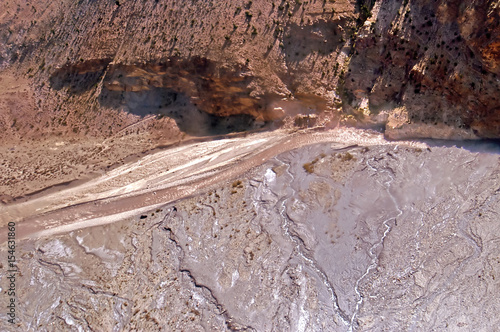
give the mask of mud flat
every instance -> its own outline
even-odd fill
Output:
[[[499,325],[500,231],[500,161],[497,153],[471,151],[454,147],[422,147],[383,142],[374,134],[343,132],[344,144],[332,142],[307,145],[268,157],[264,163],[227,177],[219,177],[207,191],[144,211],[129,209],[131,216],[92,227],[87,224],[57,235],[37,237],[44,234],[27,233],[27,239],[18,242],[18,327],[25,330],[162,330],[219,331],[234,330],[261,331],[278,330],[301,331],[419,331],[423,330],[490,331]],[[2,330],[11,330],[2,311],[0,325]],[[7,253],[3,246],[0,258],[4,263]]]

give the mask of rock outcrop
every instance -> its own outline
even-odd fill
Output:
[[[410,136],[447,138],[498,137],[500,133],[499,91],[500,91],[499,71],[500,55],[499,51],[500,25],[498,2],[490,1],[481,1],[470,4],[459,1],[405,1],[401,4],[393,1],[377,1],[373,9],[372,15],[358,32],[353,56],[349,64],[345,80],[346,106],[351,110],[365,107],[369,113],[385,112],[390,114],[399,107],[404,107],[407,119],[404,124],[388,124],[389,135],[406,137]]]
[[[91,1],[65,2],[55,5],[44,1],[29,5],[11,2],[2,18],[1,68],[18,72],[30,78],[32,91],[38,100],[34,107],[23,107],[22,112],[45,112],[54,107],[52,118],[57,119],[69,112],[68,117],[82,109],[91,113],[104,112],[111,105],[99,103],[109,91],[135,91],[161,87],[185,94],[190,102],[202,111],[221,116],[244,114],[267,121],[281,117],[273,113],[276,104],[283,100],[298,100],[301,108],[316,111],[333,110],[345,117],[351,114],[360,126],[386,125],[391,113],[403,106],[407,114],[407,123],[398,126],[388,125],[389,135],[395,137],[419,136],[480,137],[498,137],[500,120],[498,99],[500,66],[499,4],[494,1],[481,1],[469,4],[458,1],[344,1],[302,2],[279,2],[252,1],[229,3],[108,1],[97,3]],[[98,135],[104,126],[111,126],[111,133],[126,119],[115,110],[107,113],[108,120],[80,117],[82,123],[66,130],[80,132],[80,126],[88,126],[87,134]],[[63,126],[56,121],[48,121],[46,133]],[[432,130],[437,125],[449,127],[449,135],[440,135],[441,130]],[[10,118],[3,125],[9,131]]]

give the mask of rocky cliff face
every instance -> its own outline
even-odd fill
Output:
[[[101,2],[85,1],[77,3],[69,1],[56,6],[44,2],[26,6],[12,2],[3,18],[3,48],[0,52],[3,72],[13,71],[29,77],[37,110],[45,112],[49,109],[53,114],[40,131],[47,132],[62,128],[57,119],[61,118],[74,124],[64,132],[74,131],[88,135],[110,134],[129,123],[119,110],[131,111],[126,107],[101,103],[110,91],[142,91],[159,88],[186,95],[188,104],[205,112],[218,116],[246,113],[265,122],[284,116],[281,111],[273,111],[285,101],[304,100],[287,107],[296,109],[308,106],[319,111],[333,107],[337,101],[334,97],[336,83],[332,68],[343,59],[340,53],[348,38],[346,30],[352,30],[357,16],[354,2],[322,3],[295,2],[291,3],[245,2],[230,3],[210,2],[161,2],[109,1]],[[13,121],[11,117],[4,122],[7,129]],[[18,119],[17,127],[25,127]],[[89,116],[103,113],[107,116]]]
[[[345,81],[345,94],[349,109],[362,108],[366,113],[375,114],[381,112],[389,113],[389,136],[397,138],[411,135],[422,136],[469,138],[472,134],[482,137],[498,137],[499,131],[499,62],[500,58],[499,47],[500,37],[498,1],[482,1],[471,4],[459,1],[434,2],[426,1],[379,1],[374,6],[371,17],[358,32],[356,43]],[[456,129],[452,133],[444,127]]]
[[[2,18],[2,45],[0,63],[5,72],[11,70],[30,79],[35,106],[22,106],[22,112],[55,110],[45,126],[51,130],[61,127],[67,116],[75,126],[65,131],[79,132],[84,126],[86,132],[95,135],[107,125],[112,133],[127,120],[116,109],[131,110],[122,104],[101,103],[113,91],[142,91],[159,88],[185,94],[188,102],[201,111],[220,116],[247,114],[265,121],[282,117],[283,113],[274,109],[282,106],[286,115],[288,109],[332,110],[345,117],[352,115],[359,123],[381,125],[388,123],[390,137],[423,136],[442,136],[440,126],[452,128],[452,136],[498,137],[499,109],[499,4],[495,1],[480,1],[470,4],[457,1],[342,1],[242,2],[105,1],[97,3],[92,1],[66,2],[54,5],[49,2],[25,3],[10,1]],[[111,108],[106,118],[97,120],[73,113],[99,113]],[[27,120],[16,125],[28,128],[38,125]],[[12,116],[2,124],[10,132]],[[299,103],[282,105],[283,101],[299,101]]]

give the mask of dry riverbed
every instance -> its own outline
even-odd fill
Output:
[[[45,196],[46,214],[32,219],[22,215],[23,209],[8,210],[21,218],[19,225],[66,211],[81,218],[68,221],[66,229],[50,224],[45,233],[26,231],[24,240],[18,242],[18,308],[19,328],[26,330],[156,330],[223,331],[227,330],[352,331],[414,330],[489,331],[499,324],[500,261],[498,216],[500,212],[500,164],[498,154],[471,151],[454,147],[428,147],[422,143],[385,142],[380,135],[359,130],[305,133],[280,137],[265,135],[194,146],[174,153],[180,157],[185,153],[187,163],[156,168],[172,158],[164,151],[109,173],[99,181],[59,193],[68,206],[62,207],[55,196]],[[139,208],[126,204],[128,216],[115,215],[112,223],[94,214],[124,200],[133,201],[144,196],[144,204]],[[205,182],[190,193],[160,201],[146,199]],[[76,208],[94,206],[91,195],[103,195],[90,218]],[[1,329],[10,329],[2,311]],[[6,262],[6,251],[2,248],[0,259]],[[88,197],[91,188],[101,188]],[[184,175],[175,177],[169,169]],[[113,178],[122,180],[111,186]]]

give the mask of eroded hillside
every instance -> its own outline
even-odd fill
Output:
[[[422,137],[453,138],[499,137],[499,1],[479,1],[471,4],[454,1],[429,2],[422,0],[388,1],[164,1],[63,1],[59,2],[8,0],[0,17],[0,136],[5,148],[2,172],[11,183],[1,191],[8,196],[19,196],[47,186],[88,175],[88,165],[92,162],[97,171],[160,145],[171,144],[190,137],[217,135],[273,127],[354,125],[385,130],[389,138]],[[36,167],[47,153],[55,155]],[[67,146],[73,155],[65,156]]]

